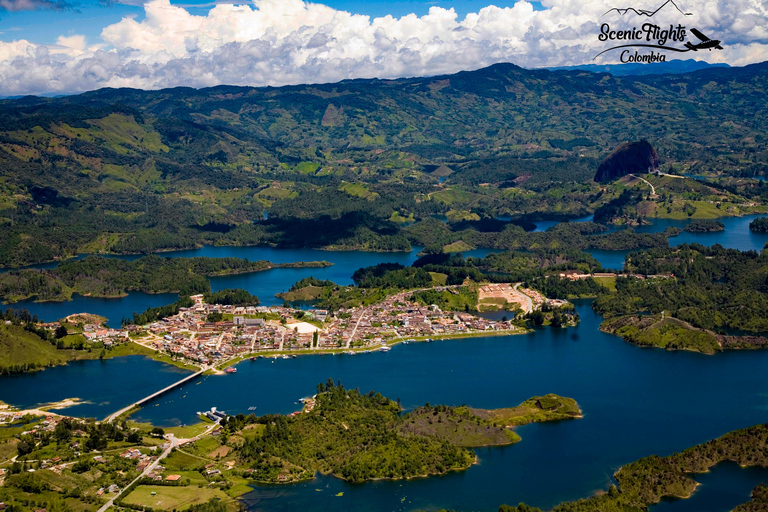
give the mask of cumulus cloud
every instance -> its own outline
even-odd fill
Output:
[[[596,39],[604,22],[616,30],[649,22],[649,18],[605,12],[628,0],[590,0],[578,3],[567,0],[543,0],[544,10],[536,10],[525,0],[505,9],[490,5],[460,19],[454,10],[433,6],[426,15],[371,18],[300,0],[255,0],[246,6],[219,2],[204,15],[196,15],[166,0],[152,0],[144,5],[144,19],[125,18],[102,29],[103,46],[87,47],[82,36],[61,37],[56,49],[24,41],[0,44],[0,91],[6,94],[83,91],[107,86],[151,88],[182,86],[202,87],[220,84],[269,85],[328,82],[347,78],[420,76],[447,73],[508,61],[527,67],[556,66],[615,61],[618,55],[609,51],[594,62],[594,57],[609,45]],[[663,9],[651,20],[659,25],[683,23],[723,42],[725,50],[681,55],[736,65],[768,60],[768,10],[760,0],[686,0],[684,9],[695,14],[684,17],[674,9]]]

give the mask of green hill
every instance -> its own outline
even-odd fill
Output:
[[[768,108],[765,102],[768,63],[736,68],[711,68],[683,74],[621,77],[578,70],[526,70],[508,63],[446,76],[391,80],[349,80],[333,84],[262,88],[223,86],[204,89],[177,88],[154,91],[107,89],[61,98],[25,98],[0,101],[0,221],[5,236],[0,241],[0,267],[47,261],[83,252],[135,253],[223,244],[405,251],[413,242],[392,214],[421,221],[439,213],[452,222],[494,219],[498,216],[562,218],[587,215],[620,194],[626,184],[599,185],[591,182],[600,161],[622,142],[647,138],[657,151],[664,171],[717,175],[746,176],[766,173]],[[729,202],[768,199],[768,186],[730,182],[719,189]],[[673,216],[685,204],[641,205],[638,210]],[[687,192],[670,191],[676,198]]]
[[[56,349],[55,346],[18,326],[0,323],[0,374],[9,371],[28,369],[64,363],[70,359],[69,351]]]

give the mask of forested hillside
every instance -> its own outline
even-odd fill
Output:
[[[352,80],[331,84],[277,88],[219,87],[199,90],[180,88],[153,91],[104,89],[76,96],[0,101],[0,190],[0,266],[46,261],[84,252],[136,253],[213,244],[244,244],[402,250],[417,242],[402,226],[440,214],[450,223],[477,222],[508,215],[514,224],[529,226],[530,219],[582,216],[617,197],[627,184],[601,186],[592,182],[599,162],[623,142],[647,139],[657,151],[664,171],[737,176],[764,175],[768,165],[765,98],[768,70],[766,63],[739,68],[712,68],[681,75],[623,77],[579,71],[526,70],[508,63],[441,77],[389,80]],[[765,185],[732,180],[697,196],[720,195],[737,210],[750,199],[768,196]],[[674,214],[684,203],[656,209],[655,215]]]

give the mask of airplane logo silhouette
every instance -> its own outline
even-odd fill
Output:
[[[689,42],[685,42],[685,47],[690,50],[697,51],[701,49],[709,49],[710,51],[714,48],[721,50],[723,49],[719,40],[714,40],[710,39],[695,28],[691,28],[690,30],[692,34],[702,41],[696,44],[693,44]]]
[[[638,15],[642,15],[652,17],[668,4],[672,4],[679,12],[686,16],[691,16],[692,13],[683,11],[673,0],[667,0],[663,4],[653,11],[642,9],[638,10],[631,7],[625,8],[614,8],[607,11],[603,16],[613,11],[617,12],[622,16],[628,12],[631,11]]]

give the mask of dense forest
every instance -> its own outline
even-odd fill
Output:
[[[466,407],[433,406],[428,404],[405,414],[400,414],[400,404],[377,393],[345,389],[341,383],[330,380],[318,385],[314,403],[304,413],[289,417],[279,415],[230,417],[222,423],[225,435],[235,435],[249,424],[262,425],[261,436],[248,436],[235,450],[241,463],[251,466],[254,478],[262,483],[289,482],[310,478],[317,472],[328,474],[353,482],[382,478],[395,479],[443,473],[469,467],[475,460],[475,455],[468,448],[483,446],[502,446],[518,442],[521,438],[508,427],[534,422],[553,421],[580,417],[581,412],[574,400],[552,394],[533,398],[516,407],[496,410],[483,410]]]
[[[401,435],[396,427],[405,420],[398,416],[399,405],[377,393],[362,394],[355,390],[348,390],[330,380],[319,391],[316,404],[311,414],[302,414],[290,419],[284,416],[269,416],[259,419],[266,424],[263,436],[246,441],[238,450],[238,456],[248,461],[255,470],[254,477],[261,482],[278,482],[281,475],[289,475],[289,481],[311,478],[315,472],[331,473],[346,480],[358,482],[375,478],[401,478],[440,473],[468,467],[475,459],[467,450],[430,435]],[[511,443],[514,438],[507,436],[505,444]]]
[[[768,332],[768,318],[764,315],[768,302],[765,274],[768,264],[768,255],[749,251],[744,252],[715,245],[709,248],[696,244],[679,246],[675,248],[653,249],[632,253],[627,257],[626,266],[629,271],[647,275],[670,275],[674,277],[649,280],[640,280],[632,278],[616,278],[616,294],[599,296],[594,304],[595,310],[606,318],[643,313],[657,314],[663,311],[696,327],[725,333],[729,329],[753,332]]]
[[[0,300],[10,303],[33,297],[38,300],[51,301],[70,300],[73,293],[98,297],[112,297],[125,295],[128,291],[141,291],[147,293],[176,293],[187,295],[210,292],[209,276],[236,274],[254,272],[283,267],[318,267],[331,265],[325,262],[301,262],[276,264],[266,261],[252,261],[235,258],[163,258],[156,256],[147,256],[131,261],[115,258],[90,256],[80,260],[65,262],[52,269],[29,269],[0,273]],[[250,297],[233,297],[248,302]],[[222,300],[219,296],[213,295],[214,300]]]

